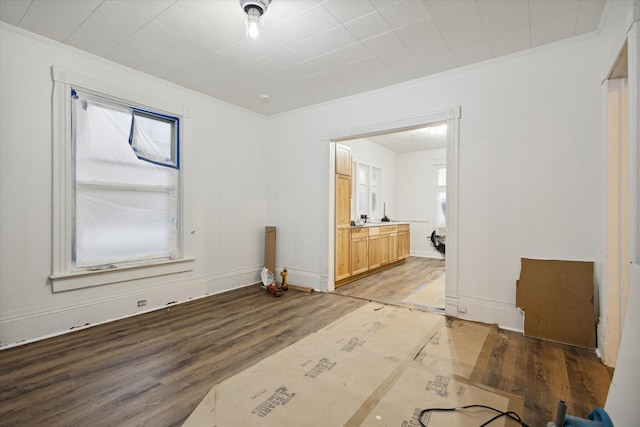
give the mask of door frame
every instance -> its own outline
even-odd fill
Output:
[[[335,241],[334,237],[335,229],[334,213],[335,207],[335,149],[336,143],[347,140],[409,130],[424,127],[432,124],[446,122],[447,126],[446,158],[447,170],[447,257],[445,265],[445,315],[458,316],[458,258],[459,246],[458,241],[459,213],[459,123],[461,116],[461,106],[454,106],[415,116],[399,118],[387,121],[359,125],[349,128],[330,130],[324,133],[321,141],[326,144],[329,167],[327,172],[328,186],[328,227],[327,232],[328,238],[326,263],[325,268],[327,280],[325,291],[330,292],[335,289]]]
[[[639,23],[635,22],[632,26],[622,44],[618,54],[603,80],[604,118],[605,140],[603,146],[604,163],[603,186],[604,190],[603,205],[603,237],[602,256],[603,262],[602,285],[598,291],[599,301],[598,345],[596,352],[606,365],[615,366],[624,323],[626,296],[623,278],[628,277],[628,287],[640,284],[640,206],[640,125],[638,116],[640,109],[640,38]],[[609,104],[610,88],[616,86],[620,77],[626,77],[628,96],[626,100],[620,98],[619,110],[627,109],[627,122],[625,129],[615,130],[620,134],[618,144],[625,140],[628,151],[627,156],[620,157],[619,162],[627,162],[625,176],[619,175],[620,184],[624,179],[628,184],[626,191],[622,185],[616,188],[608,188],[608,174],[621,172],[608,170],[608,151],[611,135],[609,122],[612,111]],[[607,227],[609,215],[611,209],[608,205],[608,196],[613,190],[620,200],[627,198],[627,205],[616,206],[618,229],[611,235]],[[615,253],[609,253],[610,239],[627,240],[628,258],[624,259],[622,246]],[[626,139],[620,136],[626,131]],[[627,59],[620,60],[625,54]]]

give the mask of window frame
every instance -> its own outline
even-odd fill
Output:
[[[190,236],[191,198],[188,192],[188,153],[185,149],[191,126],[190,111],[187,107],[171,104],[137,92],[133,89],[119,87],[90,77],[75,73],[54,65],[52,69],[53,92],[52,105],[52,272],[50,276],[53,291],[58,292],[163,275],[179,273],[193,270],[196,261],[190,254]],[[105,269],[76,268],[72,258],[74,197],[73,196],[73,164],[72,153],[71,92],[72,88],[119,103],[180,118],[179,122],[180,148],[180,170],[178,207],[179,225],[178,242],[179,254],[177,259],[139,261],[112,265]]]
[[[358,194],[358,189],[361,184],[359,182],[359,166],[363,166],[367,168],[368,172],[366,183],[364,186],[366,187],[366,198],[365,202],[366,208],[367,221],[380,221],[383,215],[380,208],[382,203],[382,181],[383,171],[382,167],[356,159],[354,159],[353,162],[353,196],[353,220],[357,222],[360,218],[360,213],[358,213],[358,206],[360,199]],[[371,211],[372,207],[372,188],[377,188],[378,204],[377,217],[374,217]],[[372,177],[375,170],[378,174],[378,186],[372,186]]]
[[[446,203],[447,196],[446,171],[447,167],[446,163],[438,163],[434,165],[433,183],[434,193],[433,200],[434,206],[433,217],[434,223],[436,228],[443,228],[447,226],[446,210],[444,216],[444,222],[438,222],[438,210],[440,209],[439,202],[439,194],[444,193]],[[440,184],[438,179],[440,170],[445,170],[445,185],[438,185]]]

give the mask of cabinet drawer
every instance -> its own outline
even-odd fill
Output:
[[[398,225],[398,232],[409,232],[410,230],[410,225],[408,224],[401,224],[403,225]]]
[[[352,228],[351,231],[351,235],[352,239],[357,238],[364,237],[368,237],[369,233],[368,232],[368,228]]]
[[[398,229],[398,226],[396,225],[392,225],[394,226],[384,226],[380,227],[380,234],[388,234],[397,233]]]
[[[369,227],[368,230],[368,235],[371,236],[378,236],[379,234],[380,228],[378,227]]]

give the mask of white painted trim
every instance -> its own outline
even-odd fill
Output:
[[[628,82],[629,104],[628,108],[629,120],[628,138],[629,144],[629,260],[640,270],[640,225],[638,219],[640,215],[640,21],[636,21],[629,32],[627,42]],[[640,15],[640,1],[635,2],[636,13]]]
[[[446,189],[447,209],[446,213],[447,233],[445,272],[446,276],[445,287],[446,302],[445,311],[446,315],[455,316],[458,314],[458,310],[453,308],[454,299],[458,297],[458,264],[459,242],[458,235],[459,217],[459,126],[460,108],[458,107],[457,116],[451,117],[447,120],[446,174],[447,176],[447,187]]]
[[[71,126],[67,125],[71,122],[71,98],[65,95],[70,93],[70,85],[59,80],[63,73],[52,66],[53,91],[52,108],[52,237],[52,275],[65,273],[69,270],[68,265],[71,259],[71,234],[68,230],[72,230],[71,217],[67,213],[72,211],[72,198],[71,189],[68,183],[72,182],[71,173],[71,144],[67,143],[71,140]]]
[[[192,258],[186,258],[175,260],[166,260],[155,262],[151,264],[124,266],[119,266],[113,269],[93,271],[78,271],[70,273],[49,276],[53,284],[53,292],[59,292],[90,287],[139,279],[150,277],[154,277],[190,271],[194,270],[195,260]]]
[[[327,280],[323,287],[320,287],[319,290],[327,292],[332,292],[335,288],[335,199],[335,168],[336,142],[323,140],[323,143],[328,143],[328,156],[324,156],[328,159],[328,197],[327,226],[327,247],[323,248],[326,255],[325,261],[323,267],[326,265],[325,273]]]
[[[381,134],[413,129],[425,126],[427,124],[435,123],[460,118],[460,106],[437,110],[424,114],[408,117],[392,119],[388,121],[364,124],[355,127],[328,131],[323,136],[323,141],[331,141],[338,142],[351,139],[365,138]]]
[[[606,219],[607,207],[607,175],[608,139],[608,128],[607,124],[609,111],[608,110],[608,79],[602,83],[600,90],[601,110],[601,120],[602,124],[600,134],[600,140],[603,142],[600,144],[601,174],[600,190],[601,196],[600,213],[603,220],[600,222],[600,234],[601,238],[600,251],[600,256],[601,262],[596,264],[596,269],[600,266],[599,270],[594,270],[595,275],[594,280],[595,284],[598,288],[597,298],[594,302],[597,317],[596,336],[597,346],[604,358],[605,347],[604,340],[607,323],[605,304],[606,304],[606,276],[607,272],[606,268],[607,250],[606,240],[607,236],[607,223]]]
[[[440,259],[444,260],[445,259],[440,253],[436,251],[433,252],[419,251],[412,252],[414,251],[410,252],[410,256],[417,257],[435,259]]]
[[[457,300],[457,306],[467,308],[465,313],[458,312],[457,317],[464,319],[492,324],[497,324],[500,328],[519,332],[523,332],[523,324],[524,315],[522,311],[516,308],[513,302],[499,301],[477,297],[460,295]]]
[[[53,83],[52,112],[52,271],[50,276],[53,291],[58,292],[163,275],[185,272],[193,269],[193,260],[190,255],[191,224],[191,197],[189,193],[191,187],[187,185],[190,154],[188,139],[191,134],[191,111],[188,107],[167,102],[129,88],[119,86],[71,71],[55,64],[51,68],[51,76]],[[151,261],[133,266],[123,266],[98,272],[89,272],[83,269],[75,269],[72,260],[72,216],[73,206],[71,146],[71,104],[70,95],[72,87],[80,89],[121,102],[180,117],[181,146],[180,151],[182,166],[180,172],[180,252],[178,260]]]
[[[445,296],[445,314],[448,316],[458,317],[458,307],[459,303],[458,298],[457,296]],[[448,280],[447,278],[445,281],[445,288],[446,288],[446,284]]]
[[[143,92],[139,92],[134,89],[126,88],[107,82],[99,80],[93,77],[73,72],[63,67],[56,65],[52,65],[52,80],[56,83],[82,88],[90,93],[98,92],[100,96],[108,96],[120,102],[129,103],[133,102],[142,107],[147,107],[156,111],[183,117],[188,117],[185,113],[189,113],[190,109],[183,105],[177,105],[155,97]]]
[[[313,289],[319,292],[327,292],[327,277],[316,272],[296,269],[288,268],[287,266],[287,283]],[[280,272],[283,270],[284,266],[276,266],[276,271],[275,276],[277,281],[281,280]]]

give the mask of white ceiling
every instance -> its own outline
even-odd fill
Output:
[[[434,149],[445,148],[447,137],[447,126],[445,122],[442,124],[434,124],[421,128],[366,137],[362,139],[379,145],[398,153],[406,153]]]
[[[265,28],[259,39],[246,39],[243,13],[237,0],[0,0],[0,20],[141,71],[263,114],[273,114],[394,84],[524,50],[597,30],[607,0],[273,0],[264,16]],[[270,102],[260,100],[260,94],[269,94]]]

